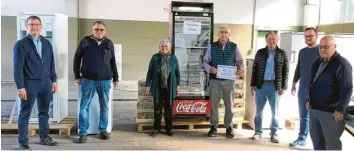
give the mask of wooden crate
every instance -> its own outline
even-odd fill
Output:
[[[185,126],[185,128],[177,127],[179,128],[173,128],[176,130],[180,129],[193,130],[200,129],[195,127],[198,126],[209,126],[210,124],[211,123],[204,118],[200,117],[194,117],[196,118],[180,119],[175,119],[173,122],[173,126]],[[138,122],[137,125],[137,131],[140,132],[149,132],[153,131],[152,126],[153,126],[153,122]],[[238,119],[234,119],[234,125],[237,126],[237,129],[242,129],[242,125],[243,123],[247,123],[250,121],[245,120],[242,118]],[[219,126],[223,127],[223,122],[221,121],[219,121]],[[161,121],[162,128],[165,124],[164,121]]]
[[[68,117],[58,123],[49,123],[49,126],[50,132],[54,131],[58,133],[59,136],[66,135],[66,136],[70,136],[71,134],[71,130],[74,128],[76,128],[77,122],[77,118],[75,117]],[[18,125],[17,121],[13,121],[13,123],[9,124],[8,125],[8,120],[2,120],[1,123],[1,131],[4,132],[18,133]],[[30,136],[34,136],[36,135],[38,130],[39,130],[39,124],[37,123],[29,123],[28,127],[29,135]]]

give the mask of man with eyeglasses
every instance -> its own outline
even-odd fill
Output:
[[[321,39],[319,50],[320,58],[316,60],[311,69],[311,78],[309,88],[309,99],[307,105],[310,117],[310,134],[313,144],[315,150],[342,150],[342,144],[340,138],[344,131],[345,125],[343,118],[347,111],[348,106],[353,89],[352,74],[352,67],[348,60],[339,54],[336,50],[336,45],[334,37],[330,36],[326,36]]]
[[[100,21],[96,21],[93,25],[93,34],[89,36],[84,37],[80,42],[75,54],[73,68],[75,76],[75,80],[77,84],[81,86],[82,97],[80,105],[78,124],[79,134],[79,138],[78,143],[87,143],[87,131],[89,127],[89,111],[91,100],[97,91],[100,107],[100,117],[98,129],[100,133],[100,137],[102,140],[106,140],[110,139],[110,135],[107,131],[108,122],[109,106],[109,94],[111,87],[112,80],[114,87],[118,87],[118,75],[116,63],[114,50],[114,46],[111,40],[105,37],[106,31],[105,24]]]
[[[231,66],[237,67],[237,75],[243,75],[244,72],[243,61],[241,54],[237,45],[229,40],[230,34],[230,27],[226,25],[221,25],[219,29],[218,35],[219,37],[218,41],[212,43],[208,48],[204,56],[203,61],[203,67],[206,72],[210,74],[210,84],[209,88],[210,92],[211,108],[211,115],[210,119],[211,127],[208,133],[208,137],[213,137],[217,135],[217,129],[219,122],[219,103],[222,96],[225,106],[224,125],[226,128],[226,136],[229,138],[233,138],[235,135],[233,131],[233,113],[234,91],[234,80],[226,79],[222,79],[217,77],[218,69],[218,65]]]
[[[300,131],[297,139],[290,144],[291,147],[302,146],[306,146],[306,142],[307,136],[309,132],[309,114],[306,108],[306,103],[309,98],[309,91],[308,93],[310,78],[311,80],[311,68],[313,64],[319,57],[318,47],[317,42],[318,33],[316,29],[312,27],[305,28],[305,42],[307,46],[299,51],[298,60],[293,80],[291,91],[294,96],[296,92],[296,83],[300,80],[299,88],[298,93],[298,102],[300,122]]]
[[[40,144],[51,146],[58,144],[49,136],[49,126],[48,122],[49,118],[49,109],[50,103],[53,99],[53,95],[57,90],[56,76],[54,55],[52,46],[50,42],[42,36],[40,34],[42,29],[41,20],[38,16],[31,16],[27,18],[26,24],[28,35],[15,43],[14,50],[14,79],[18,90],[18,95],[21,99],[20,110],[18,117],[18,140],[20,145],[20,149],[27,150],[32,150],[28,144],[28,126],[31,113],[35,101],[37,98],[38,109],[39,113],[38,116],[40,139]]]

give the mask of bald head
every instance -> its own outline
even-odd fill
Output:
[[[329,61],[330,59],[334,54],[336,50],[335,38],[332,36],[326,35],[328,36],[324,36],[320,41],[320,44],[319,53],[322,59],[326,60],[324,61]]]

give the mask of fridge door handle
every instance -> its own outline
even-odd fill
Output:
[[[296,51],[292,51],[291,54],[291,63],[295,63],[296,55]]]

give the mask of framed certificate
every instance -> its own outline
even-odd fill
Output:
[[[236,80],[236,67],[234,66],[228,66],[222,65],[218,65],[217,68],[217,78],[222,79]]]

